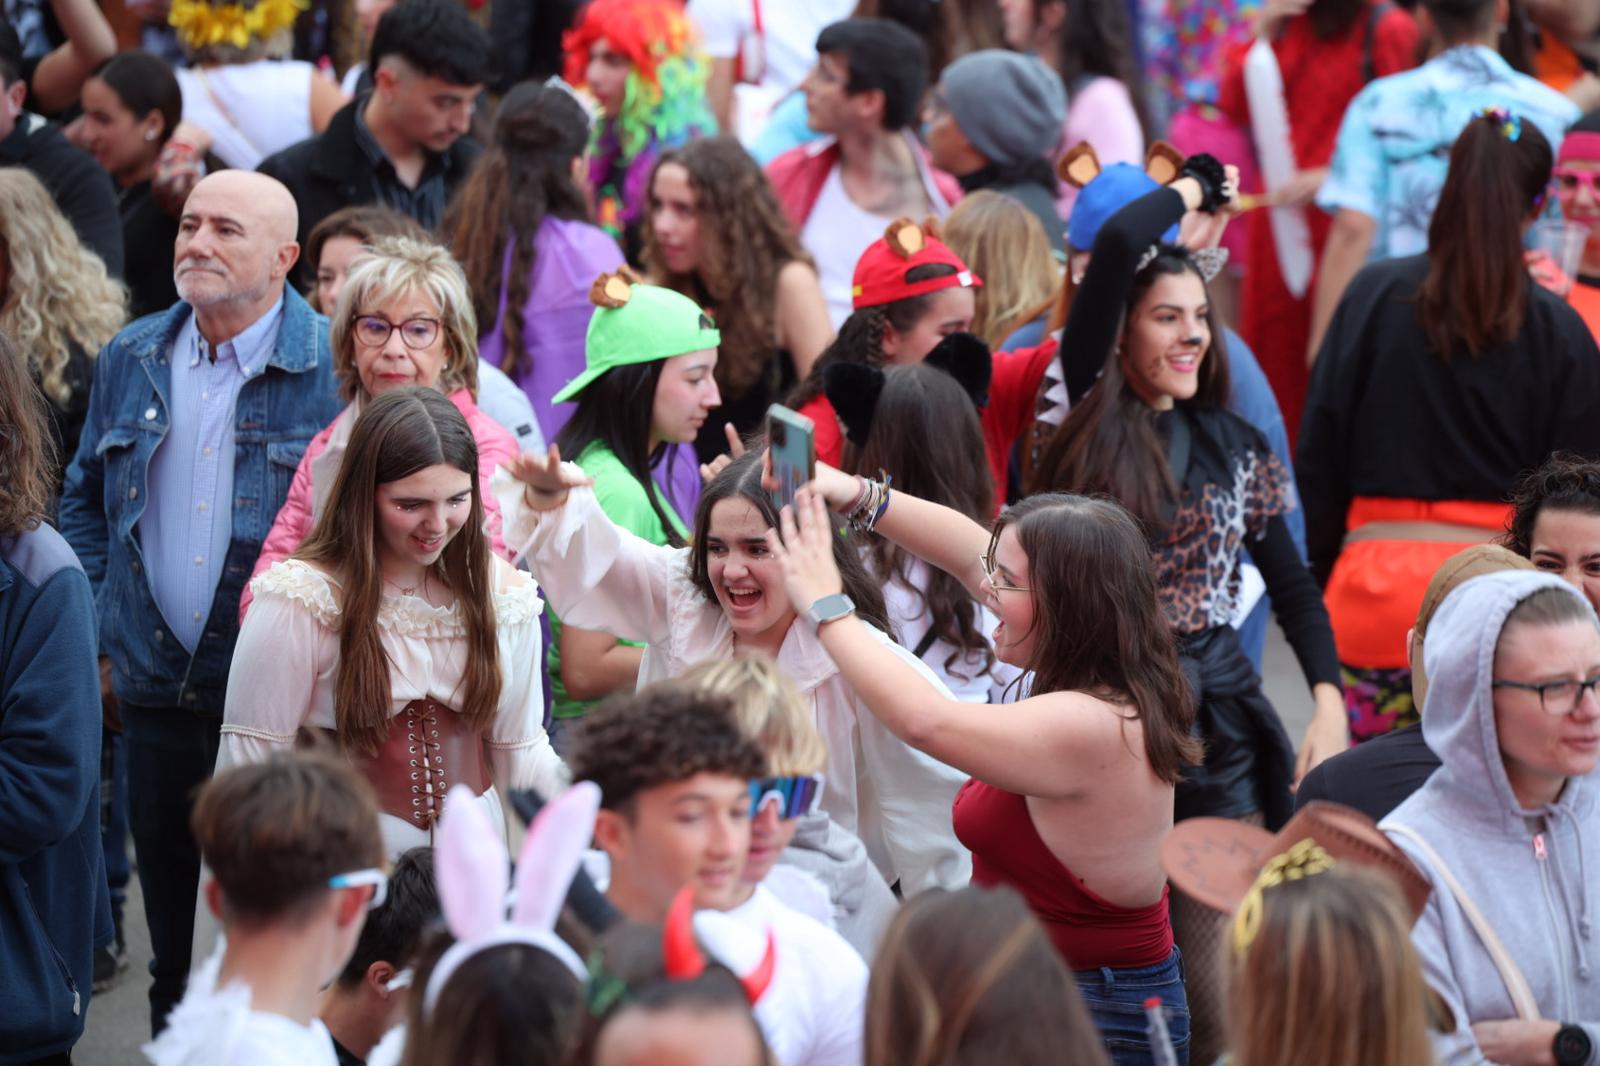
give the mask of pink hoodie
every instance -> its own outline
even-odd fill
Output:
[[[311,531],[322,497],[331,491],[338,463],[318,463],[319,458],[340,459],[357,413],[356,404],[352,404],[311,440],[296,470],[286,498],[263,545],[251,576],[252,580],[274,563],[290,557]],[[480,489],[492,548],[498,554],[509,559],[510,554],[502,542],[500,507],[488,488],[496,467],[507,463],[519,453],[514,436],[477,408],[468,389],[460,389],[447,396],[464,415],[478,445]],[[241,622],[253,598],[248,582],[241,596],[240,613]],[[336,434],[335,454],[327,455]],[[313,470],[319,464],[325,469]]]

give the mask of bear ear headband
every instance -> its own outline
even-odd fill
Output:
[[[837,362],[823,368],[824,392],[845,427],[847,440],[862,447],[869,437],[874,414],[885,383],[885,373],[882,369],[861,364]],[[955,333],[944,338],[927,355],[925,363],[946,373],[955,379],[980,410],[987,405],[992,368],[992,355],[984,342],[970,333]]]
[[[568,891],[592,838],[601,796],[598,785],[581,781],[547,804],[528,828],[514,874],[514,892],[508,899],[508,851],[480,801],[462,784],[450,791],[438,835],[436,874],[442,913],[456,942],[443,953],[429,978],[423,1001],[424,1017],[430,1015],[451,975],[472,955],[500,945],[526,944],[543,950],[565,965],[579,982],[587,981],[588,971],[573,949],[553,931]]]
[[[937,220],[929,215],[920,225],[909,218],[903,217],[897,219],[888,226],[884,233],[884,241],[890,249],[902,258],[910,259],[925,249],[930,240],[940,240],[940,235]]]
[[[615,272],[609,272],[599,275],[592,285],[589,294],[590,302],[598,307],[616,309],[625,306],[631,297],[633,285],[642,283],[642,278],[630,267],[623,263]]]
[[[1081,189],[1095,179],[1104,169],[1091,145],[1086,140],[1069,149],[1058,162],[1057,171],[1059,178],[1072,187]],[[1167,185],[1178,176],[1186,157],[1167,141],[1157,141],[1152,143],[1147,153],[1144,168],[1147,175],[1159,185]]]

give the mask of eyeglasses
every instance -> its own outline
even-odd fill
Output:
[[[1591,196],[1600,199],[1600,171],[1584,171],[1556,168],[1553,172],[1554,183],[1561,192],[1575,192],[1580,185],[1586,186]]]
[[[978,561],[983,573],[983,580],[995,591],[1009,591],[1028,592],[1032,590],[1028,587],[1020,586],[1008,583],[998,578],[993,545],[989,551],[978,556]]]
[[[328,887],[335,889],[358,888],[370,885],[374,887],[374,892],[367,905],[369,911],[378,908],[385,902],[387,895],[388,876],[383,870],[376,868],[367,868],[332,876],[328,882]]]
[[[1600,688],[1600,674],[1581,682],[1568,680],[1538,684],[1498,679],[1491,682],[1494,689],[1515,689],[1538,693],[1542,710],[1553,716],[1566,716],[1575,712],[1585,693],[1595,695]]]
[[[824,775],[816,774],[776,776],[757,779],[748,782],[751,801],[751,817],[756,818],[768,803],[776,800],[779,819],[794,819],[814,812],[819,805],[824,785]]]
[[[415,350],[424,349],[432,345],[438,337],[441,323],[439,319],[424,317],[411,318],[399,323],[392,323],[380,315],[354,315],[352,319],[356,340],[366,347],[375,348],[383,346],[394,331],[398,330],[405,347]]]

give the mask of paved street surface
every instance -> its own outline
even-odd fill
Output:
[[[85,1035],[73,1052],[74,1066],[100,1066],[145,1062],[138,1049],[148,1038],[148,966],[150,951],[137,875],[130,886],[126,921],[130,966],[113,989],[93,998]],[[1268,697],[1285,718],[1288,730],[1297,743],[1309,721],[1312,705],[1308,689],[1293,654],[1275,624],[1270,628],[1265,660],[1265,682]]]

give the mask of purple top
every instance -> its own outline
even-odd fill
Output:
[[[546,441],[552,440],[575,408],[573,404],[552,405],[551,397],[585,368],[585,336],[593,309],[588,293],[599,274],[616,270],[625,260],[614,239],[590,223],[546,217],[535,238],[535,253],[528,296],[524,309],[524,353],[520,354],[512,378],[528,397]],[[503,283],[494,324],[479,335],[480,357],[498,368],[503,368],[505,353],[504,319],[508,286]],[[502,275],[508,274],[512,249],[508,243]]]

